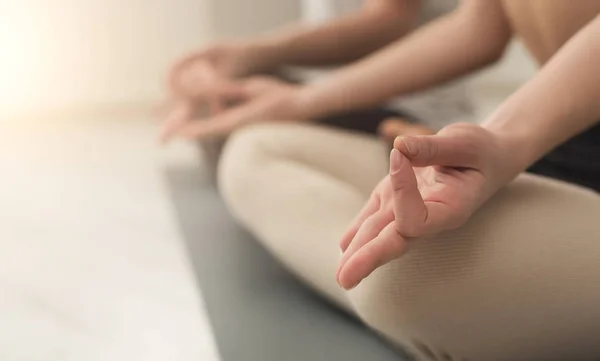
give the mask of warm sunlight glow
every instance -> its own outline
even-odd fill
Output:
[[[15,1],[15,6],[8,8],[2,8],[0,12],[0,46],[2,50],[0,58],[0,121],[6,119],[5,115],[27,106],[31,99],[31,89],[36,86],[36,79],[39,75],[40,69],[40,49],[39,38],[35,18],[26,14],[24,7],[17,6]]]

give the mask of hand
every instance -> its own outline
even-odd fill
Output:
[[[215,83],[212,90],[214,96],[219,98],[219,102],[236,103],[233,107],[216,113],[205,119],[193,119],[194,113],[193,106],[188,103],[181,103],[172,113],[165,123],[161,137],[164,142],[176,135],[186,138],[195,139],[226,136],[235,129],[245,124],[259,121],[272,120],[287,120],[296,121],[309,119],[307,109],[299,104],[298,97],[300,86],[284,82],[272,77],[252,77],[244,80],[234,81],[224,81]]]
[[[269,57],[260,47],[248,42],[222,42],[207,47],[191,54],[178,61],[170,73],[170,83],[172,91],[179,96],[197,99],[202,96],[212,85],[216,81],[229,80],[246,76],[263,68],[270,62]]]
[[[511,164],[508,146],[495,134],[479,126],[470,124],[456,124],[444,128],[437,135],[401,137],[396,139],[390,158],[390,174],[380,182],[350,228],[343,237],[340,244],[343,254],[337,273],[337,281],[345,289],[352,289],[377,268],[403,255],[413,239],[462,226],[480,206],[503,185],[515,177],[518,173]]]
[[[176,130],[182,127],[194,117],[207,102],[210,114],[218,114],[223,110],[230,97],[235,97],[234,93],[236,88],[240,88],[229,78],[236,73],[231,64],[232,59],[244,59],[240,56],[235,56],[240,50],[235,47],[223,44],[207,48],[207,49],[189,56],[176,65],[171,74],[171,86],[174,94],[175,104],[172,110],[166,118],[163,124],[160,137],[161,141],[165,142]]]

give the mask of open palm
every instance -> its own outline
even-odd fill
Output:
[[[502,151],[493,134],[478,126],[469,124],[455,124],[444,129],[436,135],[397,138],[390,157],[390,174],[383,179],[374,190],[369,200],[342,239],[340,245],[344,253],[337,274],[338,283],[345,288],[352,288],[379,267],[403,255],[407,250],[408,240],[461,226],[505,181],[496,171],[502,168]]]

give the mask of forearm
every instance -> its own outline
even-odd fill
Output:
[[[262,68],[272,68],[283,65],[312,66],[325,66],[351,62],[364,56],[386,45],[404,35],[414,26],[419,10],[419,0],[369,0],[363,9],[327,23],[315,26],[305,25],[298,25],[283,31],[260,37],[250,42],[250,46],[265,54]]]
[[[595,124],[600,118],[600,74],[597,69],[600,62],[600,16],[593,21],[570,40],[561,49],[540,71],[537,76],[526,84],[510,97],[489,119],[484,122],[483,126],[498,134],[509,143],[514,151],[514,172],[522,171],[555,147]]]
[[[357,63],[340,70],[323,82],[310,85],[304,90],[303,101],[315,112],[314,117],[355,109],[365,108],[378,105],[393,97],[418,91],[444,82],[487,65],[499,59],[510,37],[510,30],[502,13],[493,13],[493,7],[478,1],[473,1],[446,16],[398,41],[377,53]]]

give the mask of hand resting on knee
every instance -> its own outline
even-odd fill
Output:
[[[455,124],[445,128],[436,135],[397,137],[390,158],[390,172],[374,190],[369,200],[341,240],[341,248],[344,253],[337,272],[338,283],[347,290],[354,287],[377,268],[403,255],[408,250],[411,239],[459,227],[492,195],[503,185],[515,177],[519,172],[511,165],[509,145],[493,133],[479,126],[470,124]]]

